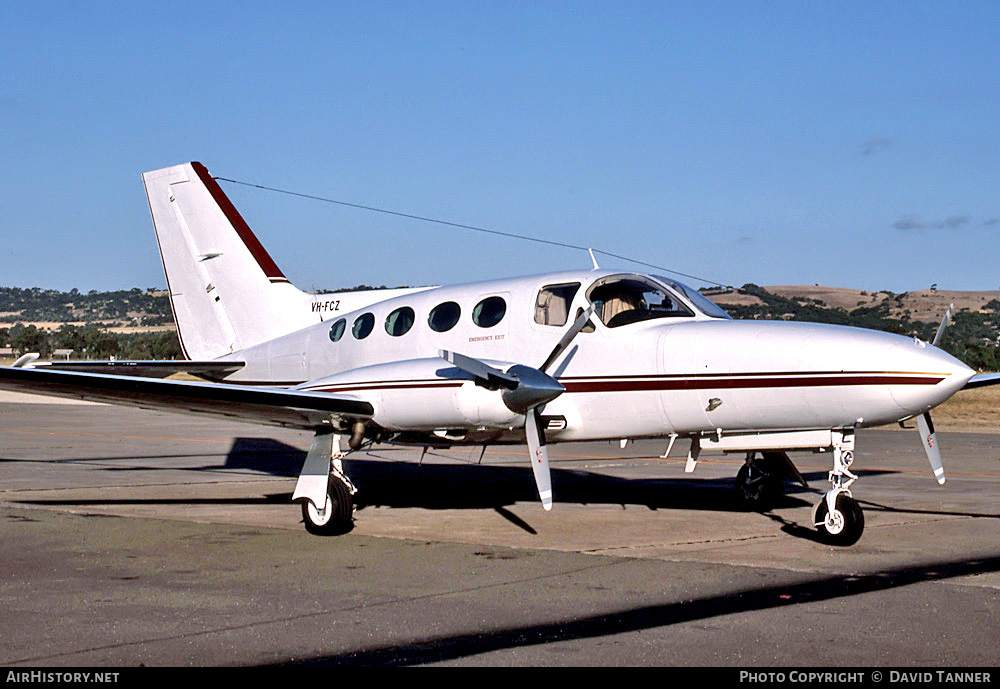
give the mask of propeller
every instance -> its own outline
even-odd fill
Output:
[[[586,325],[594,310],[592,305],[580,314],[539,368],[516,364],[503,371],[474,358],[447,350],[439,350],[440,357],[474,377],[476,383],[488,389],[500,391],[505,405],[512,411],[525,416],[525,433],[532,469],[538,492],[544,510],[549,511],[552,507],[552,493],[549,463],[541,409],[565,391],[564,386],[546,372],[569,346],[573,340]]]
[[[943,466],[941,452],[938,446],[933,421],[928,411],[916,417],[918,430],[927,456],[936,480],[940,486],[946,482]],[[950,321],[954,304],[950,304],[943,317],[932,342],[932,346],[937,346],[943,337],[944,332]]]

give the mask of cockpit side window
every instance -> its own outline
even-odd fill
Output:
[[[570,283],[544,286],[538,293],[536,298],[534,318],[535,322],[542,325],[563,326],[567,323],[572,301],[580,287],[580,283]]]
[[[600,280],[588,290],[588,297],[595,307],[595,313],[607,327],[613,328],[645,320],[674,317],[694,317],[693,312],[663,288],[639,276],[614,276]]]

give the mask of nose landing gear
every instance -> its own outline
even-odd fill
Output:
[[[833,455],[834,468],[828,476],[833,487],[813,509],[813,522],[822,540],[830,545],[847,546],[855,544],[860,538],[864,529],[864,516],[859,504],[852,496],[849,487],[859,478],[848,469],[853,462],[853,451],[845,446],[845,439],[853,449],[853,435],[847,436],[845,433],[840,442],[834,442]]]

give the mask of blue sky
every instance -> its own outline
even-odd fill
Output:
[[[165,286],[139,174],[181,162],[199,159],[216,175],[408,213],[603,249],[728,284],[822,284],[869,289],[999,289],[1000,280],[1000,4],[994,2],[534,2],[53,2],[5,3],[0,34],[0,284],[81,290]],[[286,275],[305,290],[368,284],[438,284],[590,266],[588,255],[222,184]],[[602,268],[629,264],[601,258]]]

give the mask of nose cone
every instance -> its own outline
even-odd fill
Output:
[[[897,404],[905,410],[912,413],[921,413],[944,402],[957,392],[962,389],[976,372],[956,358],[934,346],[916,339],[910,339],[898,343],[890,349],[889,355],[897,370],[912,373],[915,379],[913,384],[891,385],[889,390]],[[917,384],[918,378],[923,384]]]

